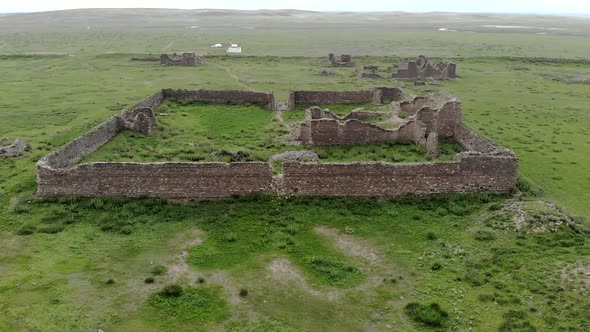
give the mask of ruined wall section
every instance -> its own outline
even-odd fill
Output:
[[[177,54],[175,53],[171,55],[165,54],[160,55],[160,64],[167,66],[195,66],[200,65],[202,61],[200,56],[194,53],[187,52],[182,54]]]
[[[482,136],[478,133],[464,125],[465,124],[461,124],[456,127],[454,138],[455,141],[460,144],[465,150],[470,151],[474,151],[482,153],[489,153],[494,152],[497,148],[495,144],[490,140]]]
[[[185,100],[214,103],[227,104],[255,104],[265,108],[268,110],[275,110],[275,99],[273,93],[233,90],[193,90],[171,89],[164,89],[163,94],[166,99]]]
[[[405,93],[400,88],[393,88],[381,87],[371,90],[349,91],[291,91],[289,95],[288,106],[288,110],[295,110],[300,105],[305,105],[312,106],[334,104],[365,104],[370,103],[381,104],[385,100],[393,100],[400,101],[406,98]]]
[[[370,197],[398,196],[407,195],[427,195],[480,192],[499,193],[507,193],[516,185],[518,162],[514,155],[480,155],[460,154],[458,160],[451,162],[429,163],[293,163],[284,163],[283,168],[282,193],[307,196]]]
[[[156,163],[116,163],[98,162],[79,165],[73,168],[55,169],[43,167],[38,168],[38,194],[44,196],[76,195],[86,197],[109,196],[138,197],[154,197],[176,199],[201,198],[213,198],[269,192],[272,179],[272,168],[269,163],[259,162],[237,163],[192,163],[184,162]]]

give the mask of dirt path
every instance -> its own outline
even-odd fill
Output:
[[[162,48],[162,51],[167,51],[174,43],[175,42],[170,42],[169,44]]]
[[[280,123],[290,131],[292,130],[291,126],[287,124],[284,120],[282,116],[283,115],[283,111],[276,111],[274,115],[274,118],[278,120],[279,122]]]
[[[250,86],[242,82],[241,78],[232,72],[230,68],[217,64],[211,63],[211,65],[224,69],[228,76],[234,80],[241,86],[246,89],[249,90],[253,90]]]

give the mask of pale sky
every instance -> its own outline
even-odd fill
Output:
[[[157,0],[20,0],[13,1],[0,0],[0,12],[29,12],[83,8],[168,8],[191,9],[211,8],[226,9],[294,9],[322,11],[397,11],[420,12],[440,11],[449,12],[485,12],[508,13],[547,13],[590,14],[590,0],[495,0],[489,1],[467,0],[378,0],[354,1],[332,0],[169,0],[165,1]]]

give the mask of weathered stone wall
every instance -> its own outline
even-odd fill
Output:
[[[460,154],[460,158],[454,162],[422,163],[304,163],[291,162],[283,164],[282,193],[309,196],[350,196],[373,197],[411,195],[424,195],[481,192],[500,193],[507,193],[516,185],[518,162],[514,155],[480,155]]]
[[[259,105],[269,110],[275,110],[275,99],[273,93],[233,90],[186,90],[164,89],[163,91],[164,97],[168,99],[185,100],[225,104],[247,104],[247,103]]]
[[[492,152],[496,149],[496,145],[490,140],[482,136],[478,133],[462,124],[461,124],[456,127],[455,131],[454,140],[461,144],[463,148],[469,151],[474,151],[484,153],[488,153]]]
[[[175,66],[196,66],[201,64],[201,57],[194,53],[189,53],[177,54],[175,53],[171,55],[163,54],[160,57],[160,64],[170,66],[170,65]]]
[[[115,136],[123,127],[121,120],[118,116],[114,116],[104,123],[99,125],[89,132],[75,139],[56,151],[39,160],[38,165],[47,165],[54,168],[64,168],[83,159],[87,155],[95,151]]]
[[[300,131],[299,140],[308,145],[315,146],[364,144],[392,142],[411,142],[424,147],[429,133],[436,133],[438,138],[453,138],[457,126],[462,123],[461,102],[454,98],[442,96],[431,96],[433,97],[418,99],[423,101],[419,105],[432,105],[437,108],[433,109],[428,106],[423,106],[411,117],[405,120],[398,129],[388,130],[372,124],[359,121],[366,118],[383,114],[376,112],[352,112],[344,117],[339,117],[335,114],[317,107],[313,107],[307,110],[305,120]]]
[[[157,197],[174,199],[193,198],[213,198],[258,193],[271,192],[272,168],[269,163],[260,162],[238,163],[187,163],[181,162],[159,163],[115,163],[99,162],[79,165],[73,168],[55,169],[43,166],[38,167],[38,194],[44,196],[69,195],[75,195],[87,197],[102,196],[147,197]]]
[[[164,94],[162,90],[161,90],[142,100],[129,108],[128,109],[132,110],[136,108],[149,108],[154,109],[158,107],[162,102],[165,99]]]
[[[405,98],[405,94],[402,89],[396,88],[379,87],[372,90],[348,91],[291,91],[289,95],[288,104],[288,110],[295,110],[298,105],[314,105],[314,106],[326,104],[361,104],[372,103],[379,104],[383,102],[383,100],[393,100],[400,101]]]
[[[335,104],[364,104],[373,102],[373,97],[374,91],[369,90],[365,91],[290,91],[290,102],[293,103],[288,106],[291,110],[295,109],[298,105],[312,105]]]
[[[352,56],[347,54],[343,54],[339,56],[335,56],[332,52],[328,56],[328,61],[331,66],[353,66],[354,64],[353,58]]]
[[[316,146],[341,145],[368,144],[397,141],[397,132],[392,130],[387,130],[372,124],[362,122],[355,119],[348,120],[342,123],[334,119],[319,119],[312,120],[305,124],[306,128],[300,131],[300,140],[307,145]]]
[[[397,72],[392,74],[392,78],[405,79],[428,78],[443,79],[452,79],[456,78],[456,64],[449,61],[442,61],[434,63],[430,63],[426,57],[421,55],[414,61],[409,61],[401,63],[393,67],[397,68]]]
[[[38,177],[38,194],[42,196],[66,195],[95,196],[156,197],[175,199],[212,198],[273,192],[284,194],[319,196],[377,196],[420,195],[478,192],[504,193],[515,187],[518,171],[518,160],[512,152],[493,143],[465,126],[461,122],[461,103],[455,99],[435,99],[428,101],[437,110],[424,105],[396,130],[387,130],[371,124],[360,122],[352,117],[375,116],[370,112],[353,112],[343,119],[323,109],[315,108],[306,112],[306,121],[301,127],[301,137],[316,145],[351,144],[365,144],[390,141],[407,141],[426,146],[429,153],[435,154],[439,136],[453,138],[469,151],[458,154],[453,162],[422,163],[284,163],[282,176],[273,179],[272,164],[263,162],[211,163],[173,162],[155,163],[122,163],[100,162],[68,167],[97,149],[125,128],[149,134],[156,125],[153,110],[166,98],[223,103],[248,103],[268,105],[269,110],[274,103],[274,94],[242,91],[215,91],[163,90],[151,96],[71,142],[59,150],[43,158],[37,163]],[[402,100],[404,91],[376,89],[369,95],[359,94],[354,96],[365,100],[386,95]],[[335,103],[338,97],[330,92],[317,95],[303,94],[308,99],[323,98],[320,104],[330,100]]]

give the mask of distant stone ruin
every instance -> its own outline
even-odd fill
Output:
[[[407,96],[402,90],[395,88],[377,88],[369,91],[299,91],[291,93],[292,102],[310,102],[351,103],[368,101],[379,102],[393,98],[388,112],[366,112],[358,109],[343,117],[318,107],[309,108],[300,129],[299,139],[306,145],[316,146],[389,142],[410,143],[425,147],[427,156],[434,158],[438,153],[438,139],[454,140],[467,151],[458,153],[452,161],[411,163],[366,162],[328,163],[317,160],[318,156],[310,151],[290,151],[274,156],[267,162],[248,161],[247,153],[236,157],[234,162],[97,162],[76,164],[124,130],[131,130],[149,135],[157,125],[155,109],[166,99],[235,104],[257,104],[271,111],[275,109],[275,99],[272,93],[245,91],[179,90],[164,89],[117,115],[37,162],[38,196],[74,195],[88,197],[113,196],[138,197],[155,197],[171,199],[202,199],[261,193],[310,196],[344,196],[377,197],[407,195],[429,195],[476,192],[507,193],[517,184],[518,160],[512,151],[495,144],[464,125],[462,121],[461,102],[456,98],[442,95],[421,97]],[[395,131],[363,121],[384,114],[399,114],[404,111],[409,115]],[[282,163],[282,174],[273,175],[273,160],[292,160]]]
[[[129,59],[129,61],[147,62],[156,62],[160,61],[160,58],[154,57],[134,57]]]
[[[160,64],[167,66],[196,66],[202,64],[201,57],[193,53],[185,53],[181,54],[173,53],[172,55],[162,54],[160,57]]]
[[[358,73],[359,78],[370,78],[368,79],[382,78],[382,76],[378,73],[379,69],[379,67],[374,65],[363,65],[359,70],[359,75]]]
[[[353,58],[351,55],[343,54],[339,56],[335,56],[332,52],[328,56],[328,61],[330,66],[339,67],[353,66],[354,64]]]
[[[406,61],[394,66],[394,70],[398,71],[392,74],[392,78],[401,79],[422,79],[426,78],[441,79],[456,79],[456,65],[453,63],[447,60],[435,63],[430,63],[426,57],[421,55],[414,61]]]
[[[17,138],[12,144],[6,145],[9,141],[8,137],[3,137],[0,142],[0,156],[13,157],[19,156],[23,154],[24,154],[25,150],[26,150],[27,146],[23,141]]]

